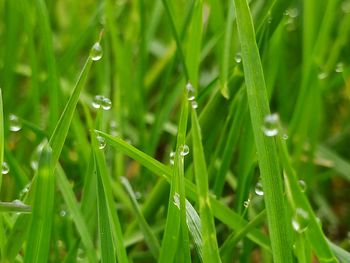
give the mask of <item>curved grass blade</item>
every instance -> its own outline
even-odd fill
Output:
[[[264,77],[258,47],[256,42],[254,29],[251,15],[247,0],[234,0],[238,32],[241,45],[244,72],[247,91],[247,95],[257,153],[263,186],[265,190],[264,197],[265,201],[274,262],[283,262],[288,263],[292,262],[291,226],[287,221],[286,210],[284,202],[282,182],[277,155],[276,145],[273,138],[270,138],[264,135],[261,129],[264,118],[270,112],[268,99]]]
[[[192,121],[192,133],[193,147],[194,169],[195,177],[196,179],[197,191],[199,202],[199,209],[202,226],[201,230],[203,241],[203,262],[221,262],[219,252],[216,236],[216,232],[215,227],[214,220],[211,209],[211,204],[209,196],[208,175],[202,143],[201,138],[200,128],[196,111],[192,109],[191,119]]]
[[[50,248],[51,229],[53,220],[54,193],[55,179],[51,171],[52,151],[50,146],[47,143],[42,150],[39,162],[39,166],[33,192],[34,194],[32,214],[24,261],[26,263],[47,262]]]
[[[157,259],[159,256],[159,252],[160,248],[159,243],[157,239],[152,230],[145,219],[137,202],[136,197],[132,188],[129,182],[126,177],[121,177],[120,179],[130,198],[132,203],[133,209],[139,223],[140,228],[144,235],[144,237],[145,241],[150,249],[153,256]]]

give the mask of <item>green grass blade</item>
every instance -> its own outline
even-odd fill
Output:
[[[98,205],[98,214],[99,236],[100,240],[101,260],[102,263],[110,263],[115,262],[114,247],[113,240],[111,232],[111,226],[109,218],[110,218],[105,194],[101,179],[98,173],[97,184],[97,188],[98,196],[97,201]]]
[[[203,241],[203,262],[221,262],[219,254],[219,251],[216,237],[216,233],[213,215],[212,216],[211,205],[209,195],[208,179],[208,175],[201,138],[200,128],[196,111],[192,109],[191,119],[192,121],[192,133],[193,147],[194,169],[195,176],[196,180],[197,190],[199,201],[199,206],[200,216],[202,224],[202,229],[201,229]]]
[[[4,136],[4,124],[3,107],[2,90],[1,88],[0,91],[0,163],[2,166],[4,159],[4,141],[5,143]],[[1,190],[2,182],[2,178],[3,174],[1,172],[0,175],[0,188]]]
[[[282,185],[281,173],[279,167],[279,162],[277,156],[276,146],[273,138],[266,137],[261,129],[263,125],[264,117],[270,113],[264,77],[258,48],[256,43],[255,34],[250,10],[246,0],[234,0],[239,38],[240,39],[247,94],[248,102],[257,152],[262,181],[265,192],[264,196],[266,207],[273,254],[274,262],[284,262],[288,263],[292,261],[291,226],[287,224]]]
[[[121,181],[129,196],[132,202],[134,212],[136,216],[140,226],[140,228],[144,235],[145,240],[153,255],[156,259],[159,257],[159,252],[160,248],[159,243],[157,239],[153,233],[152,230],[145,219],[137,202],[136,197],[132,188],[129,182],[126,177],[121,177]]]
[[[93,242],[90,235],[84,219],[80,210],[79,205],[74,195],[74,193],[64,172],[61,166],[59,165],[56,170],[55,174],[57,182],[57,185],[61,193],[66,204],[68,213],[71,215],[74,222],[77,230],[81,238],[81,242],[82,242],[87,252],[87,256],[90,262],[97,262],[97,258],[94,252],[94,247]]]
[[[0,212],[17,212],[15,213],[31,212],[31,206],[23,204],[22,202],[0,202]]]
[[[34,196],[32,208],[32,215],[24,260],[25,263],[46,262],[48,261],[50,246],[51,230],[53,219],[54,193],[55,185],[55,179],[51,171],[52,153],[50,146],[46,144],[43,149],[41,154],[37,176],[35,183]]]

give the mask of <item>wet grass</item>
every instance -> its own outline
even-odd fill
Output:
[[[349,100],[350,96],[349,75],[350,55],[347,49],[350,26],[350,1],[249,1],[243,0],[221,1],[189,1],[157,0],[84,2],[35,0],[33,6],[24,1],[0,1],[0,75],[0,163],[4,162],[0,182],[0,262],[286,262],[348,262],[350,258],[350,218],[348,189],[350,184],[350,154],[348,145],[350,126]]]

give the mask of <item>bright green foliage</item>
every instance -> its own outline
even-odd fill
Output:
[[[350,128],[350,54],[348,50],[350,26],[350,0],[297,1],[255,0],[136,0],[72,1],[24,0],[12,1],[0,0],[0,162],[2,169],[0,176],[0,263],[39,262],[117,262],[121,263],[170,262],[278,262],[349,262],[350,250],[349,234],[350,230],[349,196],[350,172],[349,132]]]

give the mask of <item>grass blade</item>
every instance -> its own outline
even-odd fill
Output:
[[[261,129],[263,125],[264,117],[268,115],[270,111],[263,72],[258,48],[256,42],[254,29],[251,15],[247,0],[234,0],[239,38],[241,45],[244,72],[247,91],[247,95],[256,147],[263,186],[265,190],[264,195],[272,247],[274,262],[292,262],[292,247],[290,234],[291,234],[290,224],[287,224],[282,186],[282,182],[274,139],[264,135]]]
[[[46,144],[43,149],[41,154],[37,176],[35,183],[33,205],[33,209],[29,233],[24,261],[26,263],[47,262],[48,260],[50,245],[51,230],[53,219],[54,193],[55,183],[55,179],[51,171],[52,151],[48,143]]]
[[[23,204],[22,202],[0,202],[0,212],[17,212],[15,213],[31,212],[31,206]]]
[[[197,189],[198,196],[199,200],[199,206],[200,216],[202,224],[202,229],[201,229],[203,241],[203,262],[221,262],[219,254],[219,251],[216,237],[216,233],[209,195],[208,176],[204,154],[201,138],[200,128],[196,111],[192,109],[191,119],[192,121],[192,131],[193,149],[194,167]]]

